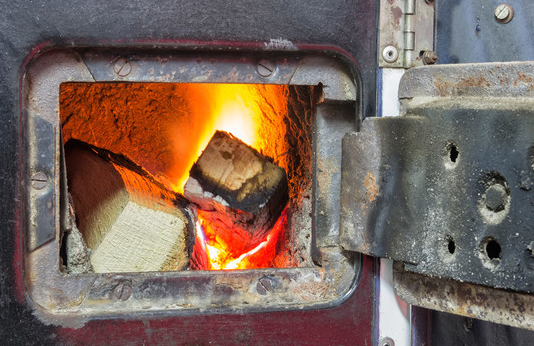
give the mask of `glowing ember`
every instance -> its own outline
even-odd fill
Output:
[[[218,237],[213,227],[199,215],[196,225],[197,236],[194,252],[199,252],[205,255],[207,259],[206,268],[201,269],[215,270],[250,269],[272,267],[276,266],[274,262],[279,238],[287,226],[287,207],[281,215],[265,240],[256,245],[251,249],[247,251],[239,253],[235,251],[236,245],[226,243]]]
[[[262,90],[246,85],[228,85],[209,85],[209,89],[204,85],[192,85],[190,92],[192,98],[201,102],[192,103],[194,113],[205,114],[202,133],[197,136],[197,147],[190,151],[190,161],[186,163],[182,155],[182,169],[188,167],[173,186],[176,191],[183,192],[183,187],[189,176],[189,169],[201,154],[217,129],[230,133],[255,149],[261,152],[273,143],[266,144],[269,140],[276,142],[277,138],[270,132],[265,130],[266,126],[260,119],[265,114],[264,106],[269,104],[265,102],[267,96],[271,101],[270,110],[286,108],[287,96],[285,90],[272,86],[263,86]],[[203,259],[199,269],[216,270],[247,269],[271,267],[276,267],[275,260],[277,253],[277,244],[281,234],[287,227],[287,218],[285,210],[264,240],[258,244],[249,244],[240,239],[223,239],[214,226],[209,224],[208,218],[203,216],[203,212],[199,209],[196,227],[197,236],[194,252],[197,256],[206,257],[207,261]],[[280,128],[281,124],[271,123],[274,129]],[[223,233],[228,234],[230,230],[226,229]]]

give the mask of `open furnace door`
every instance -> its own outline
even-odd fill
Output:
[[[365,118],[360,131],[348,134],[343,141],[341,200],[341,244],[345,250],[361,252],[373,256],[390,258],[395,261],[394,280],[397,294],[408,303],[447,312],[534,330],[534,62],[515,63],[465,64],[418,67],[408,70],[401,81],[399,92],[402,116],[395,118]]]

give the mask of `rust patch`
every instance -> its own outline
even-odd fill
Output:
[[[393,17],[394,21],[392,24],[393,24],[394,28],[399,28],[400,24],[400,21],[403,15],[403,13],[402,9],[397,6],[393,6],[395,7],[391,7],[391,13]]]
[[[391,11],[393,16],[396,21],[399,21],[402,17],[403,12],[402,9],[397,6],[393,7],[392,6]]]
[[[518,78],[514,81],[514,87],[517,87],[520,82],[528,86],[528,90],[530,90],[534,89],[533,77],[527,77],[526,74],[518,72],[517,73]]]
[[[507,85],[507,87],[510,83],[509,77],[505,75],[498,75],[497,79],[498,78],[501,86],[502,85]]]
[[[471,76],[464,78],[460,79],[458,82],[454,83],[449,82],[438,75],[434,75],[434,83],[436,88],[441,96],[444,96],[452,94],[459,95],[466,93],[467,90],[474,87],[491,87],[491,83],[483,76]]]
[[[364,185],[366,189],[367,198],[369,202],[373,202],[376,198],[378,193],[378,187],[376,184],[376,179],[373,173],[370,172],[369,171],[364,179]]]

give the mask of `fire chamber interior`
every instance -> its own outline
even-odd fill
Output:
[[[312,127],[313,110],[319,87],[310,86],[239,84],[118,83],[63,83],[60,88],[60,111],[72,224],[64,233],[62,256],[68,272],[114,272],[198,269],[242,269],[301,266],[310,262],[311,230]],[[184,187],[190,176],[191,170],[218,130],[229,133],[236,143],[242,142],[255,150],[253,155],[282,169],[287,176],[288,201],[273,218],[265,237],[249,244],[222,236],[206,214],[213,211],[200,208],[184,195]]]

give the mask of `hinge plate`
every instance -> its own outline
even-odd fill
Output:
[[[365,118],[360,132],[350,133],[344,138],[342,153],[341,212],[340,227],[341,244],[346,250],[357,251],[379,257],[386,257],[405,263],[405,271],[534,294],[534,124],[534,62],[517,63],[465,64],[418,67],[408,70],[400,82],[401,116],[393,118]]]
[[[423,53],[434,51],[434,1],[428,0],[380,0],[380,6],[379,29],[379,44],[378,59],[380,67],[385,67],[408,68],[424,64]]]

